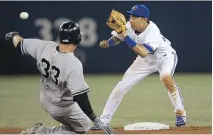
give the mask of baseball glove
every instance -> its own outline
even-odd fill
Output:
[[[111,12],[111,13],[106,23],[110,28],[114,30],[119,34],[123,32],[124,31],[126,31],[125,24],[126,26],[126,20],[123,14],[113,9]]]

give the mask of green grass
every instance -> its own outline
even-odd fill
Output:
[[[0,126],[6,126],[25,127],[40,121],[48,125],[52,125],[57,123],[40,107],[39,96],[40,87],[39,82],[39,76],[0,76]],[[174,126],[175,118],[173,111],[173,107],[170,103],[166,89],[161,84],[157,75],[152,75],[142,81],[133,88],[123,99],[111,122],[112,126],[120,126],[137,122],[158,122],[168,124]],[[184,98],[185,106],[189,122],[188,126],[207,126],[212,124],[212,81],[211,74],[177,74],[175,78],[181,89],[181,92]],[[93,108],[98,115],[101,114],[105,104],[112,89],[122,77],[122,75],[85,75],[86,80],[92,91],[89,93]]]

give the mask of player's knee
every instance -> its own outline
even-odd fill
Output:
[[[173,80],[171,75],[169,74],[163,74],[165,75],[161,75],[160,78],[160,79],[167,89],[172,89],[170,88],[173,84]]]
[[[128,86],[126,85],[125,84],[123,81],[120,81],[113,90],[110,95],[112,97],[121,97],[126,94],[128,90]]]
[[[82,125],[78,128],[76,128],[78,129],[74,131],[79,134],[83,134],[87,133],[90,129],[91,125],[90,124],[90,120],[88,119],[86,119]]]
[[[120,89],[116,87],[117,88],[114,88],[110,95],[111,98],[115,98],[119,97],[123,95],[121,91],[121,89]]]

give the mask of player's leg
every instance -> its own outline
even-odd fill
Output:
[[[90,130],[90,120],[86,115],[81,109],[77,103],[75,103],[70,106],[69,105],[69,110],[70,110],[67,114],[63,114],[63,116],[59,116],[58,114],[51,114],[54,119],[63,124],[64,125],[54,127],[48,134],[76,134],[74,133],[83,134]]]
[[[180,126],[185,125],[187,121],[186,120],[186,111],[184,110],[184,106],[182,98],[180,93],[180,89],[174,79],[174,73],[178,60],[176,53],[174,52],[175,53],[167,54],[165,57],[161,62],[159,65],[158,70],[158,71],[160,74],[160,79],[166,88],[167,88],[169,97],[173,106],[174,106],[175,110],[174,109],[176,116],[176,126]]]
[[[29,134],[27,135],[32,134],[36,134],[38,132],[42,134],[45,134],[46,129],[45,131],[44,127],[45,128],[43,124],[44,123],[36,123],[36,124],[29,128],[22,130],[20,134]]]
[[[148,63],[145,63],[143,59],[139,58],[137,58],[134,62],[128,69],[125,73],[121,81],[119,81],[119,82],[112,91],[105,106],[101,116],[100,118],[104,123],[109,124],[113,115],[117,109],[122,100],[123,96],[135,85],[141,80],[150,74],[154,72],[156,72],[156,68],[157,67],[148,65]]]
[[[60,107],[53,104],[48,101],[41,92],[40,97],[41,104],[45,111],[51,115],[53,119],[54,119],[62,124],[63,125],[60,125],[52,127],[46,127],[42,124],[38,124],[27,130],[29,131],[24,133],[26,134],[74,134],[79,133],[77,134],[82,134],[86,132],[90,129],[90,121],[88,117],[86,116],[78,105],[79,104],[75,103],[69,106],[64,107]]]
[[[44,123],[36,123],[36,124],[29,128],[25,129],[20,133],[23,134],[47,134],[45,133],[49,131],[50,130],[52,129],[47,127],[46,127],[42,124]],[[42,106],[46,112],[48,112],[47,110],[47,106],[51,107],[49,101],[48,101],[45,99],[43,94],[42,93],[41,91],[40,93],[40,101]]]

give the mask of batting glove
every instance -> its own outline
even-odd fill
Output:
[[[98,118],[97,117],[94,121],[94,122],[98,127],[99,125],[99,129],[100,127],[105,133],[106,134],[114,134],[114,132],[112,128],[107,124],[106,124],[103,122]]]
[[[18,32],[10,32],[5,35],[5,39],[8,40],[12,41],[14,36],[19,35]]]

